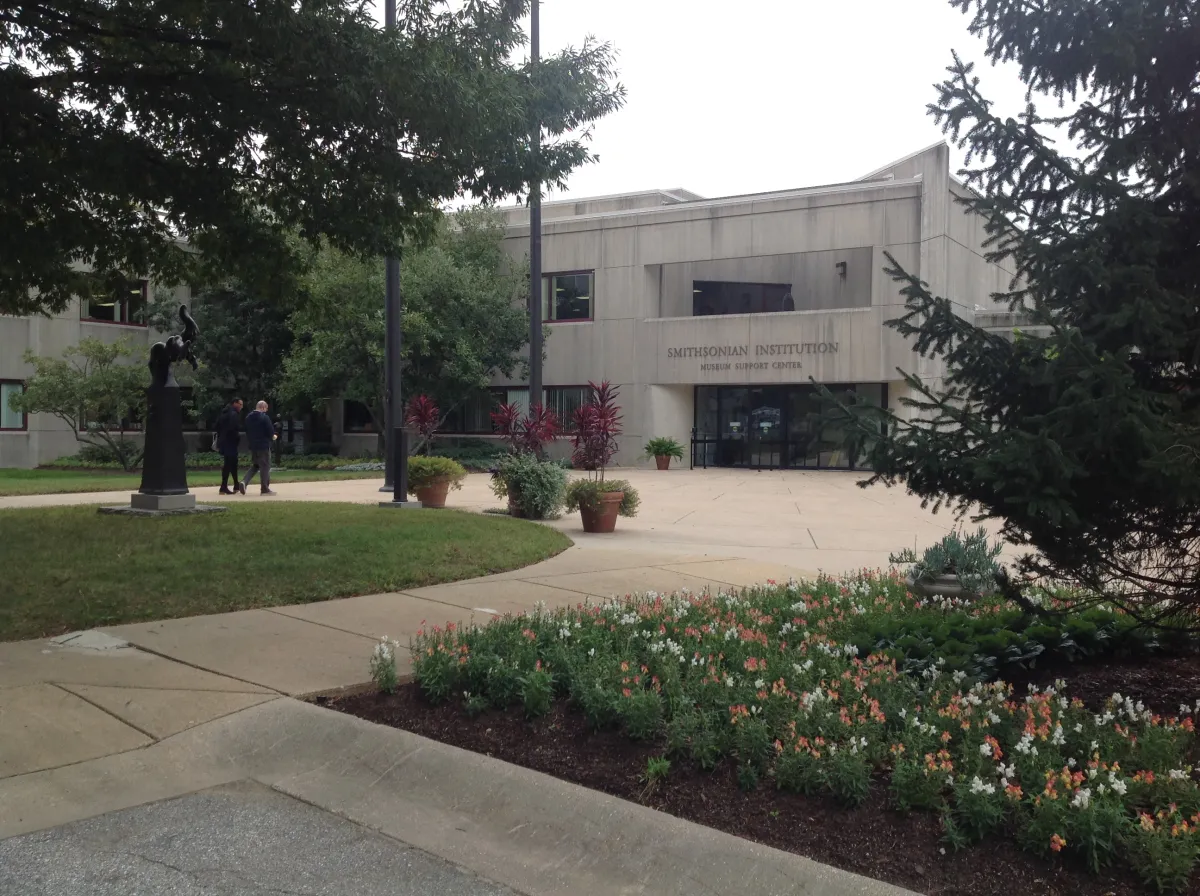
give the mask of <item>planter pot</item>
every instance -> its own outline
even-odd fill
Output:
[[[581,506],[580,510],[584,531],[588,533],[612,533],[615,529],[619,508],[624,496],[624,492],[609,492],[599,494],[598,506],[592,508]]]
[[[511,518],[524,518],[524,514],[519,502],[519,492],[513,487],[509,485],[508,492],[508,512]]]
[[[670,465],[671,460],[671,456],[656,456],[655,459],[658,470],[663,471],[668,470]]]
[[[424,508],[445,508],[451,480],[445,478],[432,481],[428,485],[415,489],[416,496]]]
[[[963,586],[956,574],[939,575],[930,580],[918,580],[910,573],[905,580],[910,592],[927,598],[936,597],[969,600],[976,600],[980,595],[969,591]]]

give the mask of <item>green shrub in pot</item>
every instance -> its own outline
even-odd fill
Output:
[[[985,595],[994,592],[1000,567],[997,560],[1003,548],[1001,543],[992,544],[985,529],[981,527],[976,533],[969,535],[954,531],[926,549],[919,558],[910,548],[888,558],[893,564],[910,566],[909,579],[916,589],[932,588],[940,578],[956,577],[964,595]]]
[[[657,437],[649,440],[644,447],[644,457],[649,458],[656,458],[665,457],[681,461],[684,457],[684,448],[678,441],[669,437]]]
[[[640,498],[635,488],[627,480],[606,480],[581,479],[571,482],[567,487],[565,508],[568,513],[583,509],[598,510],[600,505],[600,495],[604,493],[622,493],[623,497],[618,509],[618,515],[625,517],[632,517],[636,515],[640,504]]]
[[[417,490],[429,487],[440,481],[448,481],[453,489],[461,489],[463,481],[467,475],[464,467],[453,459],[434,455],[421,455],[408,457],[408,485],[410,493],[415,494]]]
[[[567,473],[561,463],[550,461],[540,461],[530,452],[518,452],[504,456],[493,470],[491,484],[495,496],[509,499],[511,511],[516,515],[529,519],[547,519],[558,515],[564,503],[567,484]]]

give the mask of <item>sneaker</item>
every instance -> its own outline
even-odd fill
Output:
[[[274,491],[269,489],[262,489],[260,492],[261,495],[268,496],[273,496],[278,493]]]
[[[246,485],[240,481],[237,485],[237,490],[239,494],[244,495],[246,494]]]

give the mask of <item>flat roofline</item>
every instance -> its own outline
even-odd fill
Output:
[[[635,198],[647,196],[661,196],[671,198],[677,203],[681,203],[703,199],[701,195],[682,188],[671,189],[651,189],[594,196],[587,196],[576,198],[568,198],[543,201],[542,207],[573,205],[585,203]],[[518,202],[515,206],[505,207],[510,210],[516,210],[527,208],[526,204]]]
[[[752,203],[810,196],[831,195],[881,190],[911,189],[922,181],[919,175],[911,179],[899,181],[856,181],[779,191],[773,191],[690,201],[653,207],[602,211],[551,219],[543,222],[543,228],[568,226],[572,223],[614,218],[672,213],[695,208],[718,208]],[[508,225],[512,228],[528,227],[528,221]]]

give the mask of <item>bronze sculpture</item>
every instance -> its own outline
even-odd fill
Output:
[[[152,379],[151,386],[177,386],[172,369],[174,363],[183,360],[189,361],[194,371],[198,368],[198,363],[194,355],[194,345],[199,334],[199,328],[185,305],[180,305],[178,315],[184,325],[182,333],[168,337],[165,341],[156,343],[150,348],[148,364]]]

